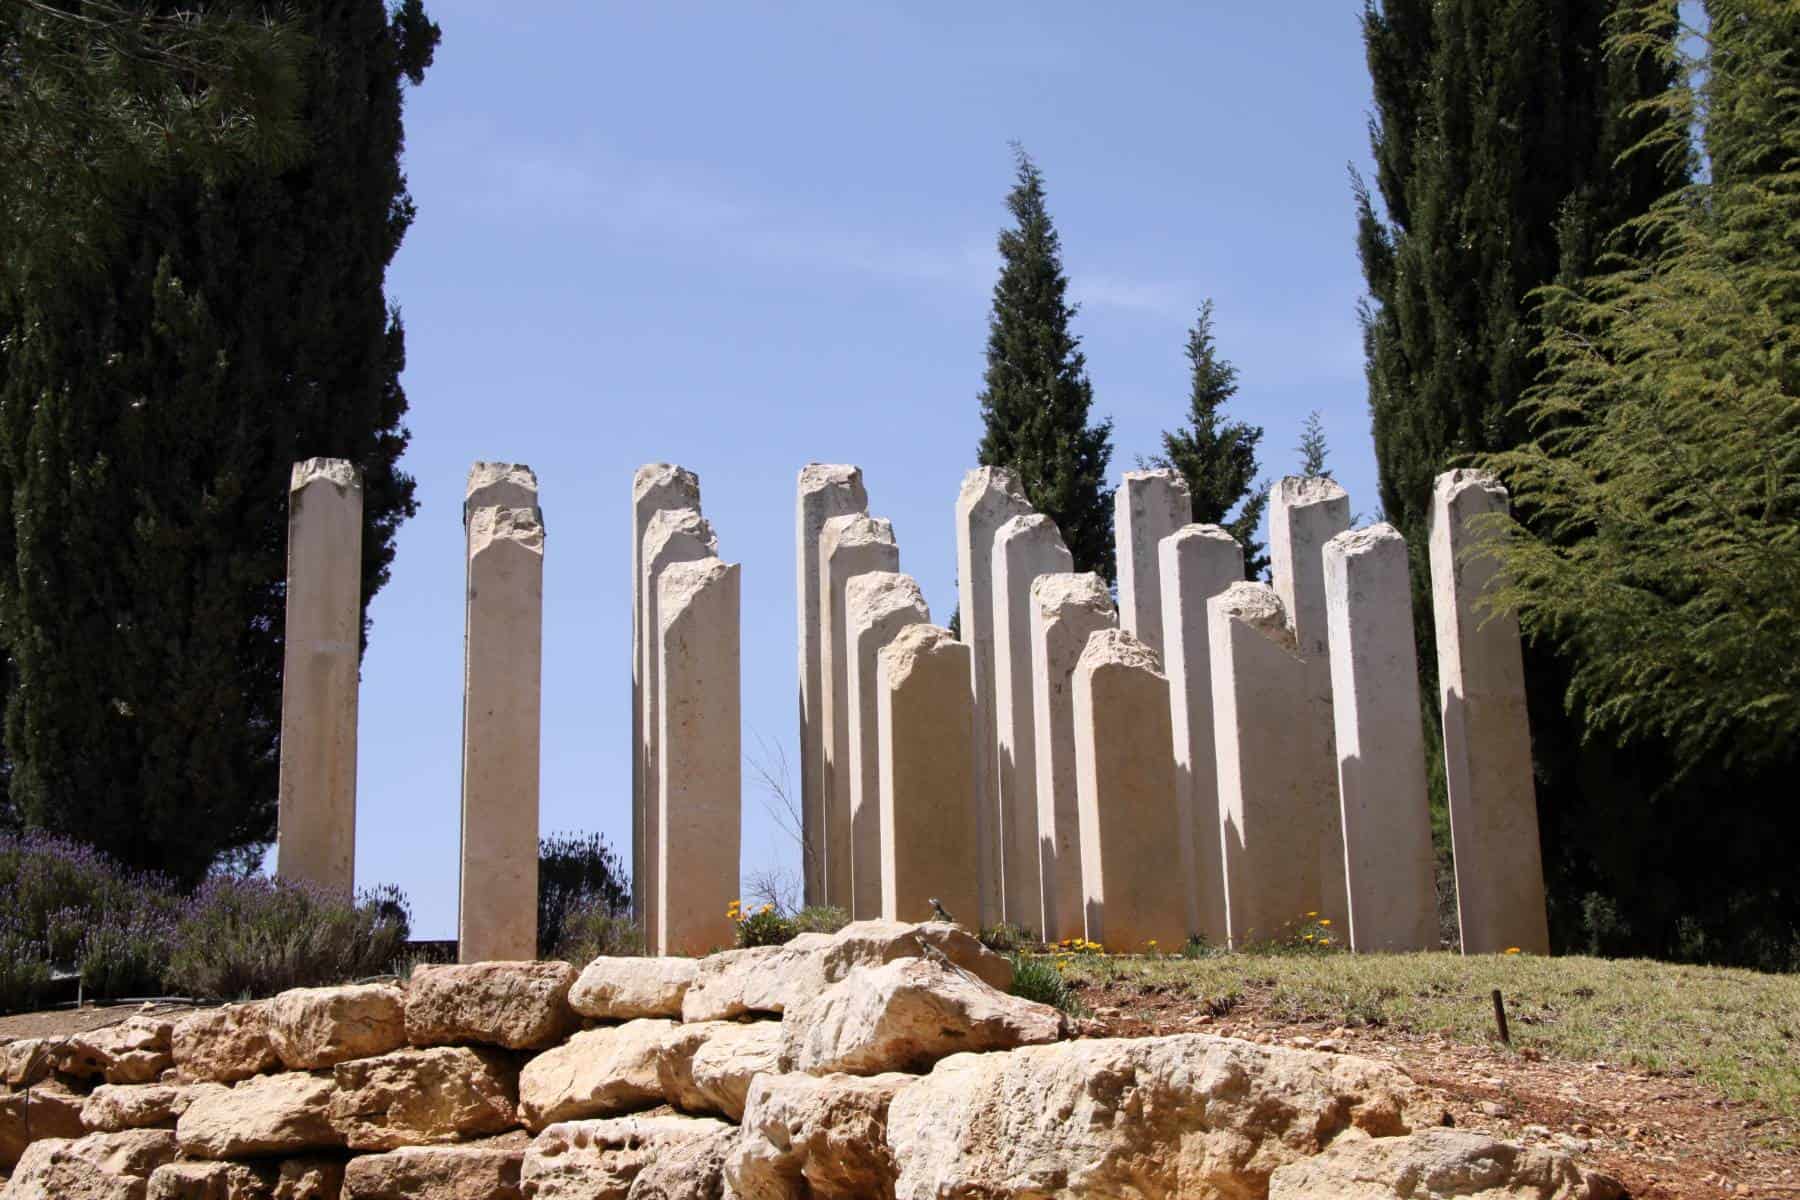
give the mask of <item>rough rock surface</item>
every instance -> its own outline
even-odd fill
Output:
[[[748,1015],[780,1015],[786,1003],[788,977],[803,959],[805,951],[794,949],[792,943],[785,946],[758,946],[724,951],[696,960],[696,974],[682,998],[681,1019],[687,1022],[736,1019]]]
[[[301,1158],[272,1163],[176,1162],[157,1168],[150,1178],[147,1200],[339,1200],[345,1165],[332,1159]]]
[[[144,1200],[149,1176],[156,1168],[174,1159],[177,1151],[175,1135],[167,1130],[137,1130],[120,1133],[95,1133],[76,1139],[47,1139],[33,1142],[25,1151],[4,1194],[7,1200]]]
[[[329,1118],[352,1150],[392,1150],[403,1146],[426,1145],[503,1132],[516,1126],[517,1072],[499,1051],[442,1046],[424,1049],[409,1049],[339,1064],[332,1070],[336,1088],[330,1099]]]
[[[86,1097],[81,1109],[81,1122],[90,1131],[113,1132],[137,1128],[174,1127],[177,1119],[202,1089],[219,1089],[221,1085],[168,1085],[162,1084],[120,1085],[102,1084]]]
[[[569,991],[576,978],[575,968],[564,962],[492,962],[420,967],[412,973],[405,995],[405,1036],[412,1045],[420,1047],[474,1042],[512,1049],[541,1049],[556,1043],[574,1027],[574,1015],[568,1004]]]
[[[782,1019],[783,1069],[817,1073],[872,1074],[894,1070],[924,1071],[940,1058],[963,1051],[993,1051],[1057,1040],[1063,1030],[1063,1016],[1053,1008],[999,992],[971,975],[930,959],[906,958],[875,967],[853,967],[845,978],[787,1012]]]
[[[128,1084],[153,1082],[173,1064],[170,1048],[173,1022],[167,1019],[138,1014],[112,1026],[73,1035],[61,1044],[55,1055],[56,1071],[75,1079],[103,1078],[107,1083]]]
[[[724,1115],[734,1121],[741,1120],[751,1080],[756,1074],[779,1072],[782,1024],[772,1021],[750,1022],[705,1022],[675,1027],[665,1044],[658,1063],[661,1090],[670,1103],[687,1112]]]
[[[1006,993],[1012,986],[1013,971],[1009,960],[985,947],[972,933],[958,925],[946,922],[912,923],[882,920],[863,920],[846,925],[813,955],[823,985],[843,980],[853,966],[875,966],[901,958],[932,957],[926,946],[946,957],[952,965],[970,972],[995,989]]]
[[[83,1098],[53,1081],[17,1093],[0,1093],[0,1168],[9,1168],[18,1162],[29,1143],[48,1138],[78,1139],[88,1131],[82,1120]]]
[[[404,995],[399,988],[386,985],[353,985],[338,987],[290,989],[269,1000],[269,1038],[282,1063],[291,1070],[307,1070],[332,1066],[342,1061],[385,1054],[405,1044]]]
[[[0,1060],[4,1065],[4,1080],[9,1086],[22,1087],[33,1085],[49,1077],[54,1068],[55,1040],[43,1038],[27,1038],[9,1042],[0,1048]]]
[[[386,1153],[353,1157],[345,1171],[342,1200],[521,1200],[520,1174],[527,1143],[522,1136],[467,1145],[402,1148]]]
[[[261,1001],[224,1006],[187,1015],[174,1024],[170,1046],[176,1068],[184,1080],[232,1083],[275,1069],[281,1064],[269,1037],[269,1003]]]
[[[711,1119],[675,1116],[648,1116],[562,1122],[544,1129],[526,1151],[521,1177],[523,1195],[536,1200],[643,1200],[647,1194],[670,1197],[716,1197],[721,1193],[716,1172],[709,1182],[704,1176],[707,1154],[681,1153],[702,1144],[718,1157],[719,1143],[733,1133],[731,1126]],[[664,1163],[649,1182],[642,1178],[651,1166],[668,1157],[676,1158],[686,1169],[699,1171],[683,1188],[672,1163]]]
[[[225,1159],[301,1153],[309,1150],[344,1146],[346,1140],[330,1121],[331,1100],[336,1089],[331,1074],[294,1072],[251,1078],[228,1089],[208,1090],[194,1098],[178,1120],[176,1131],[184,1154],[193,1158]]]
[[[582,1016],[605,1020],[627,1020],[646,1017],[680,1017],[685,994],[697,975],[699,960],[679,957],[599,957],[584,967],[568,995],[570,1006]]]
[[[892,1196],[898,1170],[888,1147],[887,1130],[891,1102],[917,1081],[915,1077],[898,1073],[864,1077],[844,1075],[759,1075],[752,1084],[737,1146],[725,1161],[725,1178],[742,1200],[850,1200],[854,1198]]]
[[[523,1066],[519,1081],[519,1115],[526,1127],[536,1132],[555,1122],[617,1115],[663,1102],[657,1063],[676,1025],[664,1019],[639,1019],[618,1026],[577,1032],[566,1043],[536,1056]]]
[[[1568,1155],[1554,1150],[1525,1148],[1478,1133],[1448,1129],[1427,1129],[1403,1138],[1341,1139],[1319,1156],[1283,1166],[1270,1176],[1269,1200],[1589,1200],[1617,1200],[1624,1190],[1611,1178],[1583,1171]]]
[[[889,1113],[888,1141],[900,1170],[896,1194],[904,1200],[946,1196],[1055,1195],[1060,1197],[1229,1198],[1263,1195],[1274,1169],[1320,1151],[1352,1129],[1376,1137],[1407,1133],[1403,1107],[1415,1094],[1411,1081],[1394,1068],[1363,1059],[1256,1045],[1232,1039],[1193,1034],[1158,1038],[1082,1040],[1001,1053],[950,1057],[896,1098]]]

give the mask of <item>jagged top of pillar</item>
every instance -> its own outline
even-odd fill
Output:
[[[1090,673],[1110,667],[1149,671],[1162,679],[1162,662],[1156,651],[1123,629],[1109,628],[1096,631],[1090,635],[1076,666],[1077,673]]]
[[[910,574],[887,571],[872,571],[852,577],[846,585],[846,612],[849,629],[866,628],[893,614],[912,612],[919,621],[930,622],[929,609],[918,583]]]
[[[469,515],[468,530],[469,555],[473,558],[492,545],[503,542],[517,545],[541,555],[544,547],[545,531],[540,512],[535,506],[507,507],[488,505],[474,509]]]
[[[1122,478],[1125,489],[1129,489],[1134,485],[1141,488],[1156,483],[1163,483],[1185,493],[1190,490],[1186,480],[1179,470],[1165,467],[1125,471]]]
[[[1509,506],[1509,494],[1503,484],[1489,472],[1467,468],[1459,468],[1439,474],[1434,483],[1434,497],[1438,504],[1453,504],[1470,491],[1481,491],[1491,507],[1504,511]]]
[[[872,517],[865,513],[851,513],[832,518],[824,524],[821,534],[821,553],[828,553],[831,549],[868,545],[897,545],[891,520],[886,518]]]
[[[1332,537],[1326,544],[1324,549],[1326,554],[1349,558],[1380,551],[1396,543],[1404,552],[1404,538],[1394,526],[1385,522],[1358,529],[1347,530]]]
[[[660,462],[643,464],[633,473],[632,496],[635,504],[652,495],[659,495],[668,500],[682,502],[681,506],[698,508],[700,500],[700,482],[696,473],[678,465]]]
[[[1264,583],[1234,582],[1226,590],[1208,599],[1208,613],[1244,624],[1290,652],[1297,652],[1297,643],[1293,632],[1288,625],[1285,607],[1276,591]]]
[[[926,623],[905,626],[879,653],[879,664],[890,688],[902,686],[915,670],[932,659],[949,656],[959,660],[961,672],[966,673],[971,652],[970,646],[954,637],[944,628]]]
[[[1197,541],[1216,542],[1237,546],[1237,540],[1229,531],[1215,524],[1191,523],[1183,526],[1163,540],[1167,542],[1174,542],[1180,545]]]
[[[362,487],[362,472],[355,464],[348,460],[336,458],[316,457],[295,462],[292,467],[290,481],[290,491],[297,491],[315,482],[327,482],[341,491],[353,490],[360,491]]]
[[[539,492],[537,476],[528,465],[504,462],[478,461],[472,465],[467,478],[463,516],[465,525],[470,524],[474,511],[486,507],[517,508],[535,507],[538,503]]]
[[[995,543],[997,547],[1019,539],[1025,539],[1067,549],[1059,529],[1052,518],[1041,513],[1029,512],[1009,518],[998,527],[995,533]]]
[[[646,526],[643,544],[643,561],[647,571],[660,565],[657,561],[674,541],[685,538],[695,542],[709,554],[717,553],[717,538],[710,524],[694,507],[660,509],[653,513]]]
[[[708,592],[734,581],[740,570],[740,564],[723,562],[716,555],[669,564],[658,575],[658,622],[661,630],[667,631],[675,621],[679,620],[693,603]]]
[[[1054,572],[1040,575],[1033,580],[1030,591],[1031,597],[1039,612],[1052,619],[1068,609],[1077,608],[1091,610],[1116,619],[1116,608],[1104,580],[1096,572]]]
[[[1004,467],[982,466],[971,469],[966,473],[961,483],[957,505],[959,513],[966,513],[985,503],[1001,502],[1021,512],[1030,510],[1030,502],[1015,472]]]
[[[809,462],[799,470],[796,488],[801,495],[830,488],[845,488],[862,497],[866,505],[866,496],[861,468],[856,465]]]
[[[1324,503],[1341,502],[1348,505],[1348,492],[1332,478],[1321,476],[1285,476],[1275,484],[1271,491],[1271,504],[1279,506],[1298,507]]]

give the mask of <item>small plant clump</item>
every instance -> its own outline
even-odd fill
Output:
[[[1004,923],[983,927],[978,934],[978,938],[985,947],[999,954],[1008,955],[1036,944],[1038,939],[1034,933],[1017,924]]]
[[[774,902],[766,902],[753,908],[746,908],[740,900],[733,899],[728,907],[726,915],[734,924],[735,946],[740,947],[782,945],[804,932],[835,933],[849,923],[849,914],[841,908],[833,906],[808,906],[790,914],[785,912]]]
[[[1015,952],[1007,956],[1013,967],[1012,993],[1025,999],[1049,1005],[1069,1015],[1082,1015],[1083,1011],[1060,961],[1054,961],[1046,956]]]

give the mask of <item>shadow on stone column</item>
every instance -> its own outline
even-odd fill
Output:
[[[850,808],[852,920],[879,918],[883,902],[882,859],[880,841],[878,705],[877,674],[879,652],[909,625],[929,623],[930,614],[921,590],[911,575],[877,570],[851,578],[846,589]]]

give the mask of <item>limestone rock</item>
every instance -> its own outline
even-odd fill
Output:
[[[972,977],[928,959],[899,959],[878,967],[855,967],[844,979],[783,1015],[782,1065],[785,1069],[819,1073],[869,1074],[895,1070],[924,1071],[940,1058],[963,1051],[990,1051],[1055,1041],[1063,1032],[1062,1014],[1048,1006],[1001,993]]]
[[[1548,1200],[1616,1200],[1624,1194],[1622,1187],[1606,1176],[1583,1171],[1566,1153],[1548,1149],[1527,1148],[1473,1132],[1449,1129],[1426,1129],[1406,1137],[1340,1140],[1316,1158],[1304,1159],[1278,1168],[1269,1179],[1269,1200]]]
[[[758,1075],[750,1089],[738,1146],[725,1161],[725,1179],[742,1200],[841,1200],[893,1196],[897,1169],[887,1138],[890,1103],[916,1080],[911,1075],[891,1074],[862,1077],[843,1075],[789,1075]]]
[[[556,1043],[572,1028],[575,1019],[568,1005],[568,993],[577,973],[568,963],[548,962],[485,962],[416,968],[405,993],[405,1028],[408,1041],[416,1047],[472,1042],[496,1045],[511,1049],[540,1049]]]
[[[255,1157],[302,1153],[309,1150],[344,1146],[345,1138],[333,1125],[329,1116],[335,1087],[331,1074],[294,1072],[250,1078],[228,1089],[206,1090],[194,1098],[177,1122],[176,1132],[184,1155],[212,1159]]]
[[[330,1102],[330,1119],[352,1150],[390,1150],[409,1145],[424,1145],[504,1132],[516,1125],[517,1072],[499,1052],[460,1046],[401,1050],[373,1058],[341,1063],[332,1069],[336,1088]]]
[[[734,1121],[741,1120],[751,1080],[759,1073],[780,1071],[781,1024],[773,1021],[746,1022],[706,1022],[677,1026],[665,1043],[658,1064],[659,1078],[664,1096],[677,1107],[687,1112],[723,1114]]]
[[[522,1069],[519,1081],[519,1116],[528,1129],[538,1131],[555,1122],[616,1115],[656,1105],[664,1100],[658,1074],[658,1061],[676,1025],[662,1019],[639,1019],[617,1026],[577,1032],[567,1042],[533,1058]]]
[[[122,1084],[148,1083],[157,1080],[163,1071],[174,1064],[170,1051],[173,1022],[168,1019],[137,1014],[118,1024],[74,1035],[64,1041],[56,1054],[56,1071],[76,1079],[104,1078],[107,1083]]]
[[[261,1001],[225,1006],[193,1013],[174,1023],[170,1046],[176,1068],[184,1080],[231,1083],[276,1069],[281,1064],[269,1037],[269,1003]]]
[[[269,1038],[282,1063],[291,1070],[307,1070],[328,1067],[347,1060],[384,1054],[405,1044],[404,995],[399,988],[386,985],[353,985],[337,987],[290,989],[269,1001]]]
[[[82,1119],[83,1098],[54,1081],[19,1092],[0,1094],[0,1168],[9,1168],[18,1162],[25,1150],[32,1142],[49,1138],[75,1139],[87,1132]]]
[[[787,946],[759,946],[724,951],[696,960],[696,975],[682,998],[681,1019],[686,1022],[736,1019],[749,1014],[780,1015],[786,1004],[788,974],[804,959],[804,951],[793,949],[791,943]]]
[[[1232,1039],[1193,1034],[1157,1038],[1081,1040],[996,1054],[955,1055],[897,1097],[889,1113],[888,1142],[899,1168],[898,1197],[1049,1195],[1064,1197],[1227,1200],[1264,1195],[1271,1171],[1319,1152],[1352,1129],[1376,1137],[1405,1133],[1404,1105],[1416,1094],[1410,1080],[1392,1067],[1348,1056],[1260,1046]]]
[[[81,1122],[90,1131],[114,1132],[135,1128],[174,1127],[177,1119],[203,1089],[217,1089],[221,1085],[167,1085],[163,1084],[121,1085],[102,1084],[86,1098],[81,1110]]]
[[[36,1084],[49,1077],[54,1068],[56,1043],[52,1038],[29,1038],[11,1041],[0,1047],[0,1062],[3,1066],[5,1083],[14,1087],[24,1087]]]
[[[145,1200],[148,1176],[157,1168],[173,1159],[177,1151],[175,1135],[168,1130],[136,1130],[122,1133],[97,1133],[74,1139],[46,1139],[33,1142],[24,1153],[4,1194],[7,1200]]]
[[[681,1017],[683,998],[698,973],[698,960],[680,957],[599,957],[585,967],[568,993],[569,1005],[582,1016],[605,1020],[626,1020],[645,1017]]]
[[[821,986],[842,980],[854,966],[876,966],[902,958],[929,957],[926,946],[942,954],[953,965],[971,973],[990,986],[1005,993],[1012,987],[1013,973],[1009,960],[990,950],[960,925],[938,921],[915,923],[881,920],[866,920],[848,924],[813,953]]]
[[[342,1200],[521,1200],[520,1173],[527,1142],[520,1137],[457,1146],[405,1147],[385,1153],[352,1158],[345,1171]]]
[[[721,1123],[713,1130],[663,1147],[642,1170],[632,1184],[627,1200],[738,1200],[735,1194],[727,1190],[723,1173],[725,1161],[738,1145],[739,1133],[735,1126]]]
[[[339,1200],[344,1174],[344,1164],[330,1159],[300,1158],[273,1163],[177,1162],[161,1166],[150,1176],[147,1200]]]
[[[549,1126],[535,1138],[525,1155],[521,1178],[523,1195],[531,1200],[641,1200],[646,1196],[708,1198],[721,1195],[716,1169],[710,1181],[703,1177],[707,1155],[682,1154],[703,1145],[715,1157],[722,1159],[719,1143],[735,1133],[730,1126],[712,1119],[675,1116],[652,1116],[563,1122]],[[681,1186],[678,1171],[663,1159],[675,1157],[685,1169],[703,1168]],[[654,1164],[662,1164],[649,1181],[644,1179]]]

